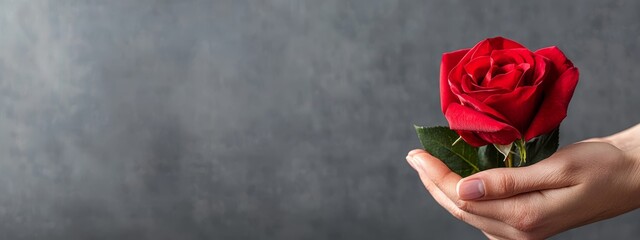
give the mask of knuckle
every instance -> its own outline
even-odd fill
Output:
[[[533,224],[530,223],[526,221],[521,220],[516,222],[513,227],[518,230],[524,233],[529,233],[534,229]]]
[[[458,200],[456,201],[455,202],[456,206],[463,211],[468,212],[470,212],[472,210],[471,205],[473,204],[467,201],[462,200]]]
[[[451,212],[452,215],[457,219],[461,221],[466,221],[467,219],[467,217],[466,212],[463,211],[459,209],[453,209]]]
[[[423,181],[424,185],[427,190],[428,191],[432,194],[434,194],[440,191],[440,189],[434,183],[427,181]]]
[[[514,220],[512,226],[516,229],[523,233],[530,234],[540,227],[540,214],[536,211],[523,209],[514,216]]]
[[[427,190],[427,191],[431,192],[435,189],[433,189],[434,187],[431,183],[425,182],[423,182],[423,184]]]
[[[561,166],[559,167],[560,171],[563,175],[571,175],[575,174],[579,172],[581,168],[581,164],[577,164],[576,161],[563,161]]]
[[[505,193],[509,193],[513,192],[516,188],[516,182],[514,178],[510,175],[506,174],[501,174],[499,177],[499,186],[501,187],[501,191]]]
[[[430,177],[428,178],[432,181],[433,185],[439,188],[443,185],[442,184],[441,179],[437,178],[434,178]]]
[[[437,191],[440,191],[436,189],[438,188],[432,184],[425,184],[425,187],[428,192],[432,195],[438,194],[437,193]]]

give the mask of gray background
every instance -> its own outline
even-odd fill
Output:
[[[0,239],[456,239],[483,238],[478,231],[452,218],[431,199],[403,158],[408,150],[419,146],[411,124],[435,125],[446,124],[439,109],[438,76],[440,53],[470,46],[484,38],[502,34],[534,49],[557,44],[581,70],[581,79],[562,130],[562,143],[613,133],[640,122],[638,89],[640,73],[640,1],[462,1],[374,0],[164,1],[0,1]],[[631,239],[640,235],[640,211],[561,234],[565,239]]]

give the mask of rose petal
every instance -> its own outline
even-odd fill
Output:
[[[507,49],[516,48],[523,48],[525,47],[516,42],[502,37],[495,37],[486,39],[476,44],[473,48],[469,49],[465,49],[456,51],[454,52],[462,51],[467,50],[463,57],[454,63],[453,69],[449,70],[448,75],[449,78],[456,78],[464,75],[464,66],[468,63],[473,59],[484,56],[490,56],[491,52],[495,50]],[[441,81],[442,79],[442,70],[441,72]]]
[[[529,140],[533,138],[550,132],[559,126],[561,122],[566,116],[568,106],[573,94],[579,78],[579,72],[577,68],[571,67],[564,72],[552,85],[547,86],[543,102],[525,134],[525,140]]]
[[[548,68],[551,64],[547,64],[548,60],[549,59],[540,55],[536,55],[535,58],[535,67],[533,77],[530,79],[525,79],[526,81],[522,84],[527,86],[540,84],[545,77],[547,76]]]
[[[469,63],[472,58],[473,57],[475,52],[479,50],[482,46],[488,45],[487,40],[483,40],[477,44],[472,48],[466,52],[466,53],[449,72],[449,74],[447,77],[451,80],[457,80],[459,81],[462,76],[466,75],[465,72],[464,66],[468,63]],[[445,109],[447,108],[442,108]]]
[[[532,85],[528,83],[532,82],[532,81],[535,69],[534,70],[534,65],[527,63],[522,63],[518,65],[518,68],[522,70],[523,72],[516,86],[519,87]]]
[[[502,72],[499,74],[503,74],[511,71],[517,68],[518,67],[517,65],[512,63],[513,64],[508,64],[495,68],[497,69],[496,72]],[[497,73],[496,75],[498,75]]]
[[[526,131],[540,103],[542,95],[541,92],[545,89],[535,86],[517,87],[514,91],[503,94],[498,94],[487,97],[483,102],[490,107],[508,118],[508,122],[522,133]]]
[[[525,48],[516,48],[514,49],[494,50],[491,54],[491,58],[494,62],[491,64],[499,65],[503,65],[507,63],[525,63],[534,64],[534,54],[529,50]]]
[[[472,55],[471,59],[481,56],[488,56],[495,50],[511,49],[518,48],[526,48],[518,43],[512,40],[506,38],[500,37],[495,37],[493,38],[489,38],[479,43],[470,51]]]
[[[516,48],[526,48],[518,43],[509,39],[501,37],[495,37],[493,38],[489,38],[479,42],[475,46],[468,50],[466,54],[459,60],[457,65],[450,71],[450,76],[460,76],[464,74],[464,70],[463,66],[473,59],[484,56],[490,56],[491,52],[495,50],[509,49]]]
[[[462,92],[467,93],[476,91],[481,90],[487,90],[490,88],[485,88],[481,86],[478,86],[469,75],[464,75],[466,76],[463,76],[461,81],[455,83],[459,83],[462,90]]]
[[[488,39],[494,49],[505,49],[522,48],[526,48],[526,47],[510,39],[498,36],[493,38]]]
[[[468,94],[457,94],[455,90],[454,92],[458,97],[460,104],[464,106],[469,107],[477,111],[482,112],[490,116],[495,119],[497,119],[503,122],[508,123],[509,120],[502,114],[498,112],[494,109],[482,102],[477,98]]]
[[[449,123],[451,130],[470,131],[474,132],[482,139],[487,142],[501,144],[507,144],[511,143],[515,140],[520,138],[521,134],[513,127],[507,124],[492,118],[485,114],[459,104],[454,103],[450,105],[445,113],[445,117]],[[471,142],[478,142],[470,139]]]
[[[444,113],[448,105],[453,102],[457,102],[457,97],[451,92],[451,88],[449,84],[448,76],[453,67],[457,65],[460,60],[470,49],[463,49],[452,52],[444,53],[442,57],[440,72],[440,85],[441,105],[443,113]]]
[[[491,66],[490,63],[490,58],[485,56],[486,57],[479,57],[472,60],[464,66],[464,68],[466,72],[474,81],[474,82],[479,83],[487,72]]]
[[[483,82],[483,86],[494,88],[508,89],[511,90],[515,88],[518,84],[524,71],[521,69],[516,68],[509,72],[502,74],[496,76]]]
[[[552,62],[554,66],[556,71],[559,75],[563,73],[568,69],[572,67],[573,67],[573,63],[569,60],[561,50],[555,46],[549,46],[551,47],[542,48],[536,51],[535,50],[535,54],[538,54],[543,56],[547,58]]]
[[[489,97],[498,94],[504,94],[506,90],[500,89],[495,89],[491,90],[485,90],[475,91],[467,94],[479,102],[481,102],[488,98]],[[470,105],[472,104],[467,104]]]
[[[490,144],[490,143],[484,140],[477,136],[474,132],[470,131],[457,130],[456,132],[462,137],[464,141],[468,143],[470,145],[476,147],[482,146]]]
[[[462,77],[462,81],[455,84],[460,84],[462,91],[453,91],[454,93],[459,92],[462,94],[468,94],[472,98],[477,100],[481,102],[488,97],[494,95],[498,94],[502,94],[511,91],[499,88],[493,88],[480,86],[476,84],[472,81],[470,76],[466,75]]]

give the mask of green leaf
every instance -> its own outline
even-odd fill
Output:
[[[478,148],[478,155],[479,159],[478,164],[481,172],[488,169],[501,167],[505,167],[502,154],[498,152],[494,146],[490,145],[486,145]]]
[[[455,132],[446,127],[423,127],[414,125],[416,131],[421,143],[426,151],[435,157],[439,159],[453,171],[463,177],[468,176],[479,171],[478,162],[478,149],[469,145],[465,141],[460,141],[453,145],[453,144],[460,136]]]
[[[535,138],[526,143],[527,158],[526,165],[530,165],[545,159],[552,155],[558,148],[559,136],[559,129],[556,129],[549,133]]]

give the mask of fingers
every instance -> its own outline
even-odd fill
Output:
[[[422,179],[425,186],[441,205],[449,210],[455,216],[461,218],[466,217],[465,213],[480,216],[489,219],[496,220],[517,226],[519,219],[514,218],[522,215],[516,211],[519,211],[518,204],[524,204],[526,202],[514,203],[512,199],[506,199],[499,201],[465,201],[460,198],[456,189],[471,192],[484,192],[485,186],[462,186],[459,184],[461,177],[453,172],[443,163],[438,159],[423,151],[414,151],[412,155],[408,156],[408,161],[416,168]],[[467,185],[474,184],[482,184],[483,179],[476,179],[468,180]],[[491,184],[495,182],[493,178],[487,181]],[[438,200],[438,195],[441,198],[446,198],[446,200]],[[495,189],[490,186],[486,189]],[[446,206],[441,202],[446,202]],[[493,177],[490,173],[488,176]],[[462,196],[465,196],[463,192]]]
[[[531,166],[518,168],[502,168],[490,169],[473,175],[464,179],[452,171],[441,161],[423,150],[417,149],[409,152],[410,162],[414,168],[418,168],[422,170],[437,187],[454,202],[461,200],[486,200],[507,198],[513,196],[524,193],[547,189],[565,187],[573,183],[557,176],[563,176],[557,172],[563,169],[552,161],[548,160]]]
[[[502,201],[490,201],[470,202],[458,200],[455,188],[456,184],[460,180],[460,176],[452,172],[438,159],[430,155],[423,150],[414,150],[407,156],[407,160],[412,167],[417,171],[424,185],[437,202],[455,217],[481,230],[489,237],[493,239],[531,239],[539,234],[520,230],[519,221],[512,222],[504,221],[492,212],[498,212],[503,213],[513,211],[514,207],[507,209],[499,205]],[[471,211],[465,210],[470,207],[466,203],[491,203],[495,205],[478,206],[478,211],[484,214],[475,214]],[[527,228],[530,225],[522,225]],[[477,210],[475,208],[470,210]]]
[[[536,230],[543,219],[548,216],[553,212],[553,208],[541,203],[549,202],[549,199],[539,192],[533,192],[515,196],[505,199],[482,201],[466,201],[462,200],[457,203],[457,207],[466,212],[502,222],[519,230],[525,232],[530,232]]]
[[[411,150],[408,154],[408,156],[411,156],[417,153],[421,152],[425,152],[425,150],[421,149],[415,149]]]
[[[458,181],[460,181],[461,177],[452,171],[443,163],[438,159],[423,150],[414,150],[412,155],[408,156],[417,170],[430,179],[433,184],[438,187],[448,198],[455,202],[458,198],[455,188]]]
[[[425,187],[436,201],[451,214],[458,219],[463,221],[481,230],[486,234],[493,236],[496,239],[507,239],[507,236],[512,236],[515,234],[520,234],[516,229],[506,224],[493,219],[486,218],[481,216],[474,215],[461,210],[455,205],[451,199],[442,192],[440,188],[437,187],[425,173],[422,169],[416,166],[416,169]],[[417,165],[408,155],[407,160],[411,166]]]
[[[460,209],[438,188],[431,182],[429,178],[419,173],[423,183],[435,200],[452,215],[458,219],[467,223],[489,234],[497,237],[497,239],[507,239],[507,236],[511,236],[515,234],[519,234],[516,229],[502,222],[492,219],[468,213]]]
[[[563,169],[558,167],[552,162],[554,161],[549,159],[528,167],[510,168],[498,168],[486,170],[473,175],[459,181],[456,186],[457,194],[461,200],[486,200],[507,198],[515,195],[547,189],[559,188],[569,186],[573,183],[566,178],[559,172]]]
[[[594,194],[585,189],[584,179],[597,173],[604,174],[597,164],[603,161],[603,154],[612,159],[620,159],[620,157],[611,157],[611,152],[620,154],[620,150],[608,144],[587,142],[566,146],[547,159],[530,167],[490,169],[462,179],[438,159],[421,150],[411,151],[407,159],[420,175],[422,181],[436,201],[456,217],[480,229],[490,238],[523,239],[542,238],[566,229],[588,223],[585,216],[576,213],[584,212],[584,206],[576,203],[583,203],[575,199],[585,199],[587,193]],[[549,222],[562,217],[573,219],[565,222],[555,223]]]

